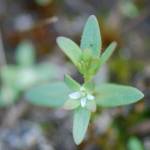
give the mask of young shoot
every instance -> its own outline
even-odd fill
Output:
[[[130,104],[138,101],[143,98],[144,94],[134,87],[116,84],[106,83],[99,85],[94,84],[92,80],[103,64],[108,60],[115,49],[117,44],[113,41],[102,53],[102,44],[100,31],[98,22],[95,16],[91,15],[88,19],[85,25],[82,36],[80,46],[78,46],[75,42],[68,38],[64,37],[57,37],[57,43],[61,50],[65,53],[75,66],[78,71],[82,74],[85,82],[81,85],[70,76],[69,75],[65,75],[64,81],[49,83],[33,88],[26,93],[26,96],[29,101],[34,104],[50,107],[61,108],[74,111],[73,120],[73,137],[76,144],[78,145],[82,142],[84,138],[90,121],[91,113],[95,112],[97,107],[115,107]]]

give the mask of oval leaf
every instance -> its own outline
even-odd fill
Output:
[[[82,108],[80,107],[76,109],[74,113],[73,128],[73,137],[76,144],[79,145],[82,141],[83,140],[88,127],[89,122],[91,113],[86,108]]]
[[[33,88],[28,91],[25,96],[26,96],[26,99],[32,103],[37,105],[51,107],[61,107],[65,102],[68,98],[68,93],[69,95],[70,91],[66,85],[64,84],[66,83],[60,82],[56,82],[58,83],[54,83],[44,84],[40,86],[36,87]]]
[[[93,15],[91,15],[88,19],[85,25],[82,36],[81,40],[81,44],[80,45],[81,49],[85,50],[87,49],[91,49],[93,53],[95,56],[99,56],[100,54],[100,50],[102,46],[100,31],[98,22],[95,16]]]
[[[144,97],[143,93],[141,92],[137,89],[129,86],[125,86],[114,84],[104,84],[100,86],[97,86],[96,89],[97,94],[96,99],[97,97],[96,103],[101,106],[106,107],[111,107],[125,105],[130,104],[136,102]]]
[[[64,53],[71,59],[73,63],[77,66],[80,60],[81,56],[81,50],[76,43],[69,39],[64,37],[58,37],[57,39],[57,43],[61,50],[63,50]]]

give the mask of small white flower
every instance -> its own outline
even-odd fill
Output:
[[[85,97],[80,99],[81,105],[83,107],[85,107],[87,102],[87,98]]]
[[[69,94],[69,98],[73,100],[78,100],[80,103],[81,107],[86,107],[88,101],[96,99],[94,98],[96,97],[89,93],[88,92],[84,87],[81,87],[80,90]]]
[[[70,94],[69,93],[69,98],[72,99],[79,99],[81,97],[81,93],[79,92],[74,92]]]
[[[87,96],[88,101],[89,100],[94,100],[95,98],[93,95],[89,94]]]

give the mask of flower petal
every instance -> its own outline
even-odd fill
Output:
[[[85,97],[80,99],[82,100],[79,102],[81,102],[81,106],[84,107],[85,107],[87,102],[87,98]]]
[[[69,93],[69,98],[72,99],[79,99],[81,96],[80,92],[74,92],[70,94]]]
[[[87,97],[88,100],[94,100],[95,98],[96,97],[90,94],[88,94]]]

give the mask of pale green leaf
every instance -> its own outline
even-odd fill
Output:
[[[102,54],[100,58],[100,65],[103,65],[110,57],[114,51],[117,45],[117,43],[116,42],[112,42],[106,49]]]
[[[63,37],[58,37],[57,39],[57,43],[61,50],[71,59],[73,63],[77,66],[80,60],[82,54],[81,50],[77,44],[71,40],[67,38]]]
[[[68,96],[70,92],[69,88],[68,88],[64,82],[58,82],[54,83],[45,84],[35,87],[31,88],[27,93],[26,91],[26,99],[32,103],[37,105],[51,107],[62,107],[67,99],[68,99]]]
[[[27,67],[25,66],[30,66],[34,64],[35,60],[35,49],[33,45],[30,41],[25,41],[21,42],[17,47],[16,52],[16,61],[18,65],[24,66]]]
[[[101,58],[95,59],[92,63],[91,68],[91,72],[96,73],[99,69],[110,57],[115,49],[117,44],[115,43],[117,42],[112,42],[106,49],[102,54],[100,57]]]
[[[80,46],[82,50],[91,49],[93,53],[93,55],[98,56],[100,55],[100,50],[102,46],[100,31],[98,22],[95,16],[93,15],[91,15],[88,19],[85,25],[82,36],[81,41],[81,42]]]
[[[80,104],[80,101],[78,100],[69,99],[64,103],[63,108],[69,110],[77,108]]]
[[[70,77],[72,76],[66,75],[65,74],[64,80],[68,87],[72,89],[73,90],[79,90],[80,88],[80,84],[77,82],[72,78]]]
[[[87,130],[90,118],[91,113],[86,108],[82,108],[80,107],[76,109],[74,113],[73,128],[73,137],[76,144],[79,145],[83,140],[85,136],[85,134]]]
[[[101,85],[96,87],[96,99],[97,97],[96,103],[101,106],[106,107],[111,107],[125,105],[130,104],[136,102],[144,97],[143,93],[141,92],[137,89],[133,87],[120,85],[114,84],[103,84]]]

